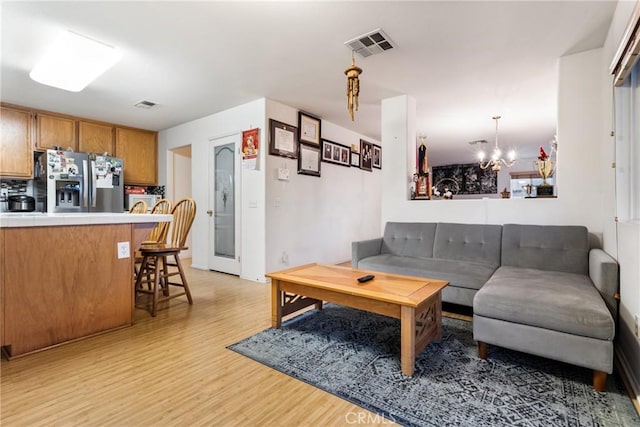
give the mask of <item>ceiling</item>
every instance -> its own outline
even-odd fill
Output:
[[[476,149],[467,142],[484,139],[493,142],[496,133],[492,115],[500,114],[500,145],[517,147],[521,156],[530,155],[551,140],[556,130],[558,57],[602,46],[616,5],[615,1],[402,2],[398,1],[284,2],[55,2],[3,1],[1,7],[1,99],[5,102],[159,131],[266,96],[379,141],[381,99],[407,94],[417,99],[417,131],[425,134],[433,153],[442,150],[471,154]],[[120,48],[124,55],[121,61],[78,94],[38,84],[27,75],[58,31],[66,28]],[[378,55],[362,58],[356,55],[356,64],[364,70],[360,78],[360,107],[352,123],[347,112],[345,69],[350,65],[351,52],[343,42],[377,28],[382,28],[397,47]],[[159,104],[149,111],[132,106],[142,99]]]

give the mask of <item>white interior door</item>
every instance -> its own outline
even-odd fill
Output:
[[[207,212],[209,216],[209,269],[236,275],[240,275],[240,252],[239,248],[240,236],[240,196],[239,192],[240,162],[238,151],[240,144],[240,134],[213,139],[210,144],[210,151],[209,167],[210,171],[209,182],[209,206]]]

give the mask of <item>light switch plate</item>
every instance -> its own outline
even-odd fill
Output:
[[[128,241],[126,242],[117,242],[118,259],[130,258],[130,245]]]
[[[287,181],[289,180],[289,169],[285,168],[279,168],[278,171],[278,180],[282,180]]]

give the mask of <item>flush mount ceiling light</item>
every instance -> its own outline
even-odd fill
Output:
[[[513,166],[515,162],[516,155],[514,150],[511,150],[508,154],[508,161],[501,157],[502,153],[499,147],[498,142],[498,122],[501,116],[493,116],[492,119],[495,120],[496,128],[495,141],[495,145],[490,159],[485,162],[485,155],[484,150],[481,150],[478,155],[479,157],[479,164],[482,169],[486,169],[491,166],[492,171],[496,172],[500,171],[502,165],[509,167]]]
[[[79,92],[117,62],[122,55],[113,47],[70,31],[63,31],[50,47],[42,59],[29,74],[32,79],[42,84],[74,92]]]

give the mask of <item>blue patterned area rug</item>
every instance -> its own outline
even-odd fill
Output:
[[[412,426],[640,426],[640,420],[617,374],[608,376],[606,393],[594,392],[591,385],[592,371],[574,366],[491,346],[488,360],[479,359],[472,335],[472,323],[443,317],[443,338],[440,343],[432,343],[417,357],[415,373],[411,378],[403,376],[400,371],[399,353],[400,343],[398,320],[336,305],[329,304],[321,311],[310,311],[285,322],[281,329],[268,329],[228,347],[232,350],[351,402],[401,425]]]

